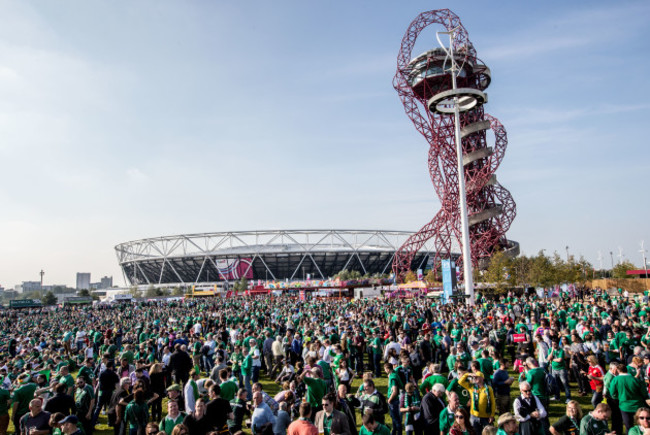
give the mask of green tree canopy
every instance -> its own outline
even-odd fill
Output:
[[[41,300],[44,306],[45,305],[55,305],[57,302],[57,298],[53,292],[52,291],[48,291],[43,297]]]
[[[626,275],[628,270],[635,270],[636,266],[632,263],[628,261],[624,261],[616,265],[615,265],[612,271],[612,275],[614,278],[621,279],[630,278],[630,275]]]

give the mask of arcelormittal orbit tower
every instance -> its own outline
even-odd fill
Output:
[[[477,53],[458,17],[448,9],[423,12],[410,25],[403,39],[397,61],[397,69],[393,83],[404,106],[407,115],[429,144],[428,167],[435,191],[441,202],[441,208],[432,220],[409,238],[397,251],[392,267],[399,279],[409,270],[413,258],[426,241],[433,239],[436,253],[434,268],[439,267],[440,260],[451,256],[452,239],[462,240],[461,214],[458,173],[459,169],[455,137],[455,103],[458,107],[463,169],[467,202],[467,219],[472,266],[482,268],[495,250],[500,249],[513,256],[518,254],[519,246],[505,236],[516,214],[516,206],[509,191],[498,183],[495,173],[503,158],[507,145],[506,131],[498,119],[484,112],[484,105],[487,101],[486,89],[492,80],[489,68],[477,58]],[[430,25],[442,25],[449,36],[449,46],[433,49],[412,58],[412,50],[421,32]],[[488,129],[494,138],[494,145],[488,145]],[[451,82],[453,70],[456,83]],[[456,263],[465,261],[461,256]]]

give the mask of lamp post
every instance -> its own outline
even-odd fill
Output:
[[[45,273],[43,269],[41,269],[40,274],[40,282],[41,292],[41,296],[44,296],[43,280],[44,276]]]
[[[642,254],[643,261],[645,274],[645,278],[646,290],[650,289],[648,286],[648,272],[646,259],[646,255],[647,250],[644,249],[644,242],[642,239],[641,243],[641,247],[640,251]]]
[[[613,270],[614,264],[613,257],[613,253],[614,252],[610,251],[611,267],[610,278],[613,277]]]
[[[569,262],[569,246],[567,246],[565,247],[566,253],[567,262]]]

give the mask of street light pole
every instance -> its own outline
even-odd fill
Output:
[[[646,255],[647,250],[644,249],[644,242],[642,239],[641,244],[641,248],[640,252],[642,253],[643,261],[644,265],[645,277],[646,290],[650,289],[648,286],[648,272],[646,259]]]
[[[567,259],[567,264],[569,261],[569,246],[567,246],[565,247]]]
[[[41,269],[40,274],[40,278],[41,296],[45,295],[44,294],[44,290],[43,287],[44,279],[43,281],[44,275],[45,273],[43,269]]]

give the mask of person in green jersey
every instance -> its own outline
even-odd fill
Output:
[[[436,363],[430,363],[428,367],[428,375],[421,383],[419,389],[422,396],[427,392],[437,383],[442,383],[447,389],[448,383],[447,378],[440,373],[441,369],[441,365]]]
[[[397,372],[393,369],[393,365],[388,362],[384,364],[384,370],[388,377],[387,400],[390,414],[393,424],[393,433],[402,434],[402,419],[400,411],[400,394],[404,389],[405,385]]]
[[[555,378],[557,382],[564,386],[565,394],[567,404],[571,399],[571,395],[567,369],[566,370],[565,357],[565,353],[563,349],[559,347],[559,342],[555,339],[552,343],[552,347],[549,353],[547,361],[550,363],[551,373]],[[559,391],[555,399],[560,400]]]
[[[459,398],[460,404],[463,408],[468,408],[468,404],[470,400],[470,395],[468,391],[463,387],[459,384],[459,380],[466,372],[467,374],[467,369],[458,362],[456,370],[458,377],[452,379],[449,383],[447,390],[449,392],[455,392]]]
[[[159,426],[159,431],[164,431],[167,435],[171,435],[173,430],[177,425],[182,424],[183,420],[187,414],[180,412],[178,402],[171,400],[167,404],[167,408],[168,412],[166,416],[160,421]]]
[[[385,425],[379,422],[370,414],[364,414],[362,421],[362,426],[359,432],[359,435],[390,435],[390,429]]]
[[[11,403],[11,396],[8,390],[0,387],[0,435],[6,435],[9,422],[9,407]]]
[[[439,418],[439,423],[440,433],[447,434],[453,425],[454,423],[456,412],[462,407],[460,403],[459,395],[452,391],[447,393],[448,404],[441,412]]]
[[[311,405],[315,412],[322,410],[322,397],[326,394],[328,386],[327,382],[320,378],[320,371],[318,367],[314,367],[309,371],[305,371],[299,378],[306,386],[306,391],[305,400]],[[311,377],[307,377],[308,373]]]
[[[149,417],[149,412],[144,390],[137,389],[134,394],[134,400],[127,405],[125,412],[124,421],[126,425],[128,435],[138,435],[139,431],[143,432],[147,424]]]
[[[86,383],[83,377],[78,377],[76,381],[76,388],[74,394],[75,405],[77,410],[76,414],[83,427],[86,434],[92,434],[92,429],[91,425],[92,417],[92,411],[94,408],[95,401],[93,395],[86,387]]]
[[[34,393],[38,387],[32,380],[30,374],[24,373],[19,376],[17,380],[20,386],[14,390],[12,397],[12,420],[15,428],[19,427],[19,422],[23,415],[29,412],[29,404],[32,399],[34,399]]]
[[[615,432],[610,432],[607,420],[611,413],[610,407],[604,403],[599,403],[593,411],[583,418],[580,423],[580,435],[616,435]]]
[[[629,432],[634,423],[634,413],[640,408],[650,405],[650,397],[646,386],[644,382],[628,373],[628,369],[624,364],[618,365],[618,374],[610,383],[608,389],[613,399],[617,399],[623,422]]]

